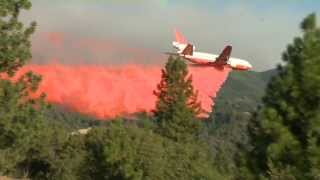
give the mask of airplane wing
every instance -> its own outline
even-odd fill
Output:
[[[188,44],[188,40],[184,37],[182,33],[176,29],[175,28],[175,32],[176,42],[177,42],[181,44]]]
[[[232,50],[232,46],[229,45],[225,47],[221,54],[220,54],[218,58],[217,57],[215,63],[220,64],[226,64],[230,57]]]

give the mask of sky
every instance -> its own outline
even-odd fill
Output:
[[[206,52],[219,54],[226,45],[230,44],[234,47],[232,56],[248,60],[252,63],[255,71],[263,71],[273,68],[281,62],[281,54],[294,37],[300,35],[299,24],[305,16],[312,12],[320,13],[320,1],[310,0],[284,0],[280,1],[274,0],[230,0],[226,1],[220,0],[53,0],[31,0],[33,6],[31,10],[23,13],[23,21],[28,22],[35,20],[38,25],[37,30],[33,38],[35,62],[42,63],[48,61],[48,57],[54,57],[67,63],[115,64],[138,63],[148,63],[163,64],[166,59],[162,52],[175,51],[170,44],[174,38],[173,30],[177,28],[186,36],[189,41],[195,45],[197,50]],[[44,36],[63,38],[63,47],[55,47],[47,43],[48,38]],[[92,50],[91,44],[100,47],[100,51],[96,49]],[[86,46],[78,46],[82,42],[86,42]]]

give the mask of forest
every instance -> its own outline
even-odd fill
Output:
[[[209,118],[199,119],[199,115],[202,111],[197,98],[197,92],[192,85],[192,78],[188,74],[188,65],[178,57],[170,56],[162,72],[162,77],[154,94],[157,98],[156,107],[152,115],[142,112],[136,114],[135,120],[125,117],[121,117],[106,121],[101,121],[93,117],[72,111],[58,105],[47,103],[45,93],[36,99],[31,94],[36,92],[42,77],[30,71],[15,81],[11,79],[19,69],[25,66],[32,57],[30,36],[36,31],[36,21],[26,26],[20,19],[21,10],[31,10],[31,2],[27,0],[15,0],[13,1],[0,1],[0,170],[0,178],[29,179],[57,179],[61,180],[92,179],[142,180],[193,179],[199,180],[224,179],[320,179],[320,27],[318,27],[315,13],[307,15],[300,23],[301,36],[294,38],[281,55],[283,63],[273,70],[262,72],[232,72],[216,100],[216,104]],[[83,133],[77,130],[91,128]]]

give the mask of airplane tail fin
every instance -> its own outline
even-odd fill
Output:
[[[186,38],[184,36],[179,30],[175,29],[175,33],[176,41],[177,42],[181,44],[188,44],[188,42]]]
[[[183,49],[184,50],[180,53],[184,55],[188,55],[192,56],[193,54],[193,50],[194,48],[192,44],[187,44],[187,46]]]
[[[219,56],[216,61],[217,63],[226,64],[230,57],[232,50],[232,46],[228,45],[228,47],[227,45]]]

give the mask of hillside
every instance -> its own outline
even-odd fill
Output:
[[[239,157],[238,153],[250,147],[250,144],[248,138],[247,126],[252,114],[264,95],[265,87],[272,76],[276,74],[276,69],[263,72],[255,72],[251,71],[245,72],[239,72],[235,71],[231,73],[228,79],[225,83],[216,99],[216,105],[210,119],[212,121],[207,121],[207,128],[209,135],[206,140],[210,143],[210,148],[216,163],[228,171],[233,172],[237,169],[237,165],[234,163]]]
[[[214,118],[219,120],[227,118],[229,119],[232,112],[252,112],[256,108],[264,94],[266,86],[269,80],[276,72],[276,70],[270,70],[262,72],[256,72],[252,71],[242,72],[236,71],[232,72],[222,88],[216,99],[215,111],[213,113]]]
[[[239,72],[235,71],[230,74],[230,75],[228,79],[225,83],[219,96],[221,98],[233,99],[246,98],[252,98],[256,99],[260,97],[263,94],[265,85],[266,85],[266,80],[270,77],[267,75],[272,74],[273,71],[261,72],[255,72],[251,71],[245,72]]]

